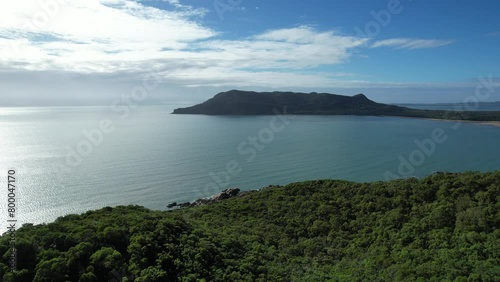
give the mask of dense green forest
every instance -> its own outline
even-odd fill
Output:
[[[360,183],[332,180],[311,181],[291,184],[284,187],[271,187],[213,204],[170,211],[155,211],[137,206],[108,207],[78,215],[70,215],[59,218],[53,223],[40,225],[25,225],[16,232],[17,271],[9,272],[9,236],[5,233],[0,239],[0,276],[5,281],[453,281],[500,281],[500,172],[490,173],[436,174],[419,180],[415,178],[385,182]]]

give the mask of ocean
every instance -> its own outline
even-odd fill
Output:
[[[0,108],[0,184],[5,192],[0,193],[1,229],[6,230],[8,195],[8,170],[15,171],[15,189],[16,217],[19,223],[37,223],[50,222],[61,216],[109,206],[136,204],[153,209],[166,210],[169,203],[190,201],[215,194],[226,188],[237,187],[243,190],[257,189],[270,185],[282,185],[299,181],[318,179],[338,179],[362,182],[384,180],[399,177],[423,177],[438,171],[462,172],[467,171],[492,171],[500,169],[499,147],[500,128],[488,125],[392,117],[338,116],[295,116],[278,114],[274,116],[226,116],[172,115],[173,105],[131,107],[127,111],[115,111],[105,106],[81,107]]]

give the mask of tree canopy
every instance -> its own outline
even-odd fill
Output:
[[[266,188],[215,204],[168,211],[156,211],[137,206],[108,207],[78,215],[64,216],[49,224],[25,225],[16,231],[17,269],[11,273],[9,266],[10,249],[8,233],[0,237],[0,276],[5,281],[499,281],[500,273],[500,173],[470,173],[457,174],[437,174],[421,179],[409,179],[384,182],[361,183],[333,180],[320,180],[289,184],[284,187]]]

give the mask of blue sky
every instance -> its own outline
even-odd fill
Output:
[[[177,0],[145,1],[123,0],[27,0],[20,3],[8,2],[0,12],[0,98],[0,105],[105,103],[139,85],[144,74],[153,72],[160,83],[152,92],[150,100],[168,103],[186,103],[199,102],[219,92],[231,89],[315,91],[352,95],[362,92],[376,101],[395,103],[460,102],[473,94],[482,76],[500,89],[498,51],[500,44],[500,2],[496,1],[352,0],[273,1],[249,0]],[[488,101],[500,100],[500,90],[489,97]]]

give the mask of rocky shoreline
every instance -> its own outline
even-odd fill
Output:
[[[166,206],[170,209],[175,208],[182,208],[193,207],[203,205],[207,205],[215,203],[232,198],[238,197],[242,197],[251,193],[257,192],[258,190],[241,191],[239,188],[228,188],[217,194],[207,198],[198,199],[192,202],[187,202],[181,203],[173,202]],[[270,185],[262,189],[271,188],[283,187],[278,185]]]
[[[172,208],[176,207],[183,208],[203,205],[212,204],[224,200],[238,196],[240,193],[240,189],[238,188],[230,188],[222,191],[222,192],[212,196],[208,198],[205,198],[199,199],[193,202],[189,202],[179,203],[174,202],[168,205],[167,208]]]

